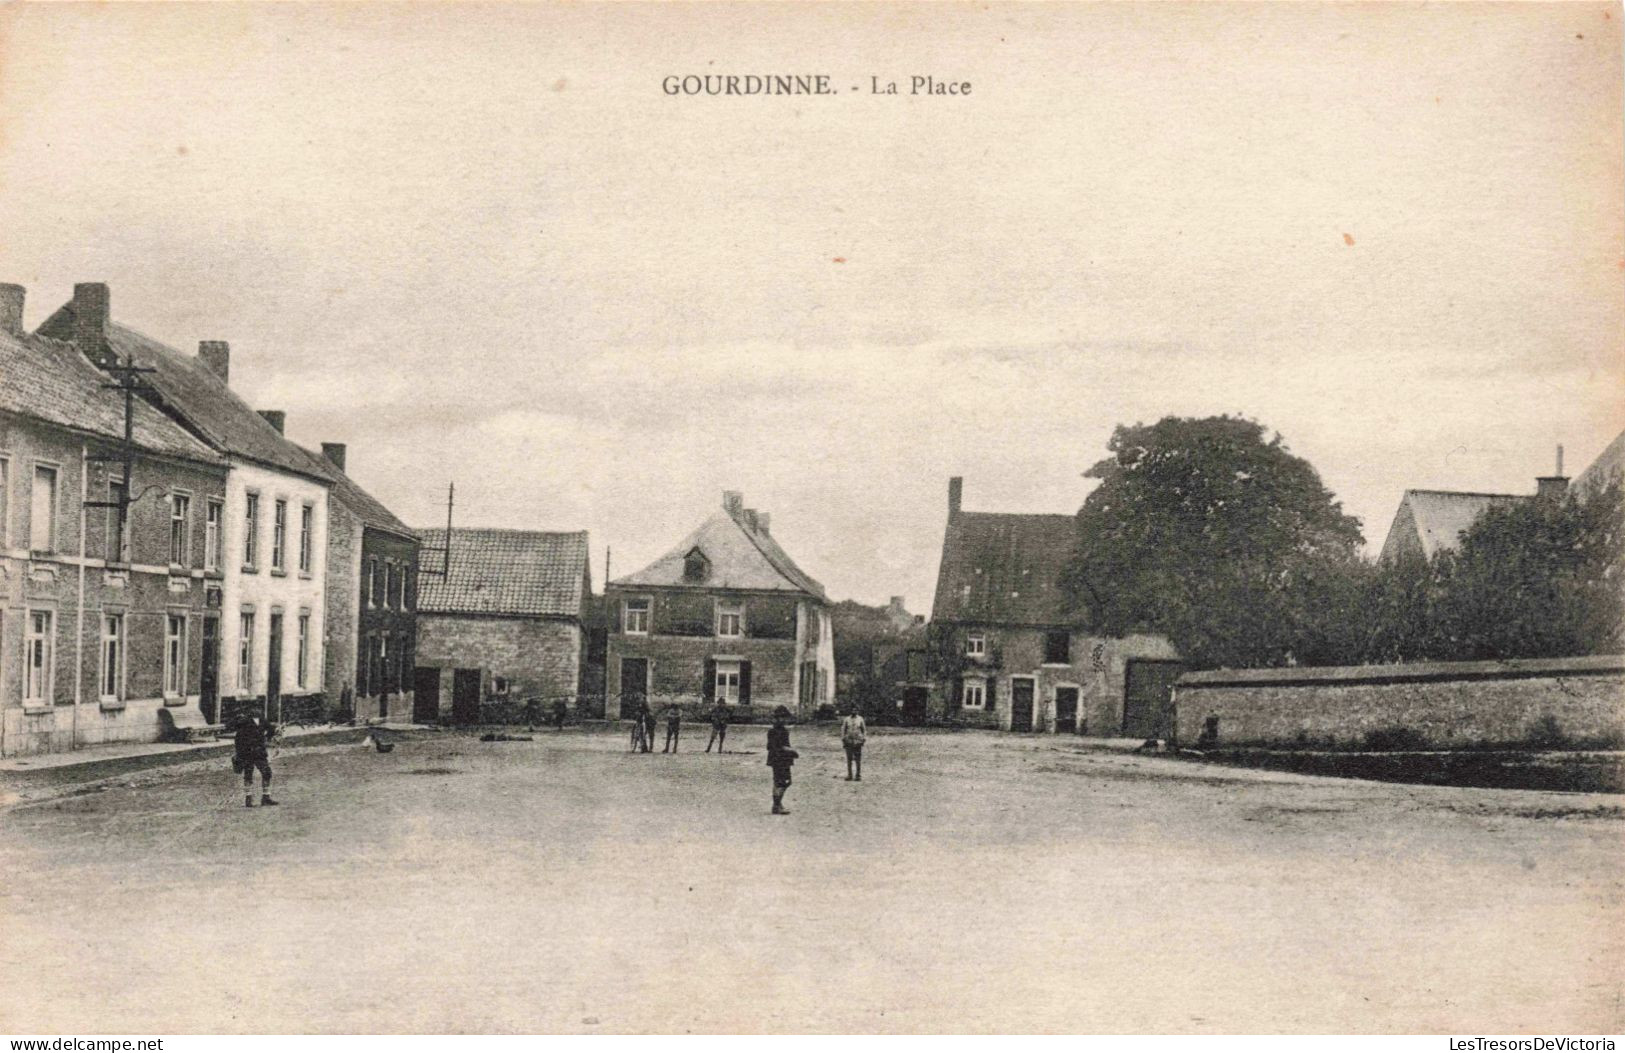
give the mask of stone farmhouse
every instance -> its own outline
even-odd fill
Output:
[[[1143,634],[1111,639],[1087,634],[1060,586],[1075,540],[1073,515],[969,512],[962,508],[963,479],[949,480],[948,518],[931,619],[936,667],[930,718],[1009,731],[1066,732],[1093,736],[1147,738],[1162,732],[1169,717],[1172,685],[1182,669],[1176,652],[1165,638]]]
[[[736,708],[741,720],[755,719],[782,704],[800,719],[811,719],[822,706],[834,704],[835,664],[830,605],[822,585],[799,568],[772,535],[770,515],[744,507],[740,492],[724,492],[722,507],[666,554],[642,570],[610,582],[605,589],[609,618],[606,716],[615,720],[631,705],[644,701],[658,709],[672,702],[695,711],[719,702]]]

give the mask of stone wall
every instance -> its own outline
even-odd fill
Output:
[[[561,696],[573,702],[580,689],[582,630],[578,623],[567,619],[427,613],[416,616],[416,666],[443,669],[481,669],[482,698],[491,696],[494,677],[506,679],[509,699],[539,698],[550,701]],[[443,675],[440,705],[442,713],[451,711],[451,679]]]
[[[751,662],[751,706],[756,709],[783,705],[797,711],[798,646],[795,640],[689,638],[616,634],[610,637],[608,667],[606,671],[606,717],[618,720],[622,690],[621,663],[622,658],[642,658],[648,660],[649,705],[659,708],[673,702],[696,711],[702,706],[706,660],[718,657],[736,658]]]
[[[1552,738],[1575,745],[1625,742],[1625,656],[1602,656],[1566,659],[1267,670],[1213,671],[1184,675],[1175,689],[1176,726],[1181,744],[1195,744],[1209,718],[1217,718],[1218,744],[1361,746],[1373,732],[1392,739],[1396,730],[1417,744],[1439,748],[1522,743]]]
[[[358,603],[361,560],[362,525],[359,519],[336,500],[330,502],[327,537],[326,596],[326,643],[324,654],[323,682],[327,705],[330,710],[338,705],[346,688],[350,689],[352,704],[356,679],[358,644]]]

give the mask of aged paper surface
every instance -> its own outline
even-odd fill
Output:
[[[1130,752],[1165,729],[1132,724],[1132,663],[1175,663],[1178,649],[1105,630],[1033,660],[1034,673],[965,685],[965,661],[1013,663],[1014,643],[956,641],[958,672],[873,671],[906,729],[870,725],[863,784],[843,777],[843,729],[821,718],[856,704],[839,600],[944,624],[945,500],[1019,519],[1076,513],[1116,426],[1227,414],[1258,421],[1316,469],[1376,558],[1406,490],[1534,495],[1536,478],[1599,465],[1625,423],[1625,216],[1619,4],[1131,4],[6,5],[0,15],[0,280],[27,287],[19,333],[71,351],[102,282],[113,368],[165,356],[118,326],[191,356],[199,341],[229,342],[229,389],[315,458],[325,442],[388,519],[416,530],[411,556],[337,554],[337,520],[303,572],[353,604],[348,638],[335,599],[228,596],[215,638],[204,561],[142,620],[141,568],[94,557],[108,512],[76,506],[81,432],[117,442],[122,406],[39,426],[74,436],[55,461],[29,444],[30,406],[0,406],[0,511],[7,570],[0,598],[0,803],[0,1030],[11,1032],[1603,1032],[1620,1030],[1622,808],[1617,792],[1417,785],[1208,766]],[[281,809],[241,809],[226,746],[166,768],[120,759],[170,701],[212,727],[231,718],[225,701],[293,697],[296,674],[324,720],[477,723],[504,712],[513,741],[404,729],[385,755],[359,729],[273,750]],[[338,509],[331,484],[188,418],[183,393],[152,397],[212,456],[228,524],[255,492],[266,554],[239,561],[261,583],[298,545],[300,506]],[[553,585],[584,581],[569,636],[492,636],[524,573],[454,598],[452,554],[549,566]],[[739,575],[699,610],[704,656],[661,641],[665,588]],[[627,754],[627,717],[654,700],[688,706],[678,755]],[[771,798],[768,727],[780,697],[793,710],[794,788]],[[67,509],[56,563],[26,538],[42,484]],[[368,609],[412,614],[412,595],[466,617],[358,631]],[[167,647],[220,662],[220,685],[168,681]],[[715,756],[702,750],[710,706],[754,703]],[[489,527],[583,541],[509,551]],[[112,596],[75,624],[75,574]],[[55,709],[27,671],[37,653],[57,662]],[[535,734],[556,698],[569,700],[566,730]],[[530,684],[565,662],[568,696]],[[458,655],[503,648],[521,671]],[[661,695],[661,676],[681,665],[690,686]],[[205,544],[201,489],[187,543]],[[52,762],[85,748],[103,767]]]

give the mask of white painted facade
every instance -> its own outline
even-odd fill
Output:
[[[273,618],[281,616],[280,694],[284,697],[314,694],[323,690],[329,486],[312,479],[234,458],[227,481],[224,522],[221,621],[220,694],[222,698],[263,698],[268,691]],[[276,508],[281,501],[285,516],[280,566],[276,565]],[[250,554],[247,525],[250,494],[256,497],[254,544]],[[244,615],[251,615],[247,670],[244,666]],[[308,537],[304,536],[303,515],[308,507],[311,521]],[[304,654],[300,654],[301,618],[304,622]],[[301,567],[301,551],[308,552],[308,565]]]

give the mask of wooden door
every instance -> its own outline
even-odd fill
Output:
[[[458,724],[478,724],[480,712],[481,671],[477,669],[458,669],[454,671],[453,684],[452,713],[453,721]]]
[[[274,723],[281,723],[281,679],[283,616],[280,612],[274,612],[270,615],[266,696],[266,717]]]
[[[219,703],[219,618],[214,615],[205,615],[203,619],[202,636],[202,652],[199,684],[200,708],[207,720],[212,723],[220,722]]]
[[[414,671],[414,689],[413,720],[417,723],[436,723],[439,718],[440,668],[418,667]]]
[[[1079,697],[1079,689],[1074,687],[1059,687],[1056,691],[1055,701],[1056,717],[1056,732],[1061,733],[1076,733],[1078,729],[1077,721]]]
[[[620,712],[623,719],[647,701],[648,687],[648,661],[644,658],[622,657],[620,664]]]
[[[908,686],[904,690],[901,718],[904,725],[915,726],[924,725],[927,717],[928,689],[921,686]]]
[[[1034,681],[1030,678],[1012,678],[1011,705],[1011,718],[1010,731],[1029,732],[1033,730],[1034,703]]]
[[[1172,688],[1183,668],[1178,661],[1130,660],[1126,666],[1123,730],[1123,737],[1140,738],[1165,737],[1168,732],[1167,724],[1171,713]]]

